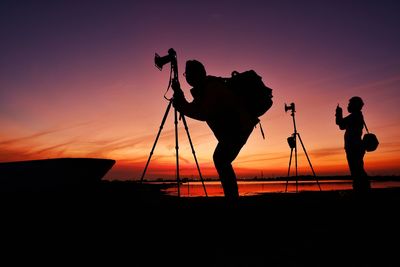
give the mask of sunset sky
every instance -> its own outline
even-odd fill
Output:
[[[266,137],[264,141],[257,127],[233,164],[239,177],[265,177],[286,176],[290,152],[286,139],[293,133],[292,117],[284,109],[284,104],[295,102],[297,127],[317,175],[349,175],[344,149],[343,133],[335,124],[335,109],[338,103],[343,107],[345,116],[348,99],[353,96],[361,96],[365,103],[363,111],[369,130],[378,136],[380,143],[378,150],[365,154],[365,168],[369,175],[400,175],[400,1],[354,1],[348,0],[322,1],[207,1],[115,1],[0,1],[0,162],[61,157],[90,157],[115,159],[117,163],[107,175],[106,179],[140,179],[168,103],[163,97],[169,81],[169,64],[161,72],[154,66],[154,54],[166,55],[169,47],[177,51],[180,82],[190,102],[189,86],[182,75],[186,60],[197,59],[205,65],[208,74],[228,77],[233,70],[242,71],[254,69],[273,90],[274,106],[260,118]],[[175,150],[173,114],[171,110],[149,166],[146,178],[175,177]],[[217,177],[211,158],[217,142],[207,124],[187,118],[187,122],[201,170],[206,177]],[[179,122],[181,175],[194,178],[198,175],[183,124]],[[300,146],[299,151],[299,174],[310,174],[310,168]]]

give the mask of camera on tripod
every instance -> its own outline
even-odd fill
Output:
[[[169,103],[165,112],[154,143],[144,169],[141,179],[142,184],[145,175],[158,140],[167,118],[173,103],[173,98],[167,98],[166,95],[170,87],[174,88],[172,84],[173,82],[177,82],[179,86],[178,76],[178,72],[177,55],[174,49],[170,48],[168,51],[168,54],[162,57],[155,53],[154,62],[156,67],[161,71],[164,65],[171,63],[171,68],[170,77],[167,89],[163,97],[170,102]],[[176,167],[176,171],[175,169],[177,183],[178,195],[180,198],[180,183],[181,185],[179,170],[179,157],[178,124],[178,111],[174,106],[174,115],[175,135]],[[180,114],[179,119],[183,122],[185,131],[186,131],[195,161],[200,178],[201,179],[206,197],[208,196],[200,169],[193,146],[184,114]]]
[[[285,102],[285,112],[288,112],[286,111],[291,110],[293,114],[294,111],[295,113],[295,104],[293,102],[289,105],[288,106]]]
[[[292,149],[296,147],[296,139],[294,135],[293,135],[289,137],[288,136],[287,140],[289,147]]]
[[[175,51],[172,47],[168,50],[168,54],[162,57],[155,53],[155,56],[154,61],[157,68],[161,71],[164,65],[171,63],[172,66],[175,66],[177,61],[177,56]]]
[[[320,186],[314,170],[311,163],[302,140],[299,133],[297,131],[295,117],[295,105],[293,102],[288,105],[285,102],[285,112],[289,111],[290,109],[291,113],[290,115],[291,115],[293,122],[293,127],[294,131],[292,135],[287,138],[287,141],[291,151],[290,154],[289,164],[288,169],[288,178],[290,174],[290,169],[292,161],[293,149],[294,151],[295,161],[295,165],[296,171],[295,169],[296,181],[296,192],[298,192],[298,174],[297,153],[297,137],[300,142],[312,171],[317,183],[320,190],[321,192],[321,188]],[[289,179],[287,179],[285,192],[287,192],[288,187]]]

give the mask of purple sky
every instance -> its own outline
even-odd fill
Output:
[[[334,109],[339,102],[344,108],[352,95],[361,95],[366,102],[365,113],[370,128],[378,133],[382,141],[380,151],[372,154],[369,161],[378,174],[389,167],[391,173],[399,173],[395,166],[400,150],[400,118],[398,109],[400,77],[400,2],[396,1],[82,1],[0,1],[0,123],[2,127],[0,134],[0,161],[38,157],[69,156],[87,156],[110,157],[140,167],[148,154],[166,105],[162,97],[167,86],[169,70],[157,71],[153,61],[155,51],[163,56],[171,46],[176,50],[181,74],[186,60],[197,59],[205,63],[208,73],[219,76],[228,76],[232,70],[255,69],[274,90],[274,106],[262,119],[268,138],[265,147],[260,148],[259,139],[250,142],[237,164],[249,169],[265,169],[264,173],[268,174],[269,163],[286,169],[288,155],[286,140],[292,129],[289,116],[283,112],[283,104],[294,101],[297,105],[299,126],[321,169],[344,164],[343,134],[333,123]],[[212,135],[204,125],[190,121],[199,156],[204,163],[212,166],[210,154],[215,143]],[[170,164],[161,160],[173,154],[172,136],[160,152],[159,165]],[[183,88],[189,88],[180,75]],[[283,160],[273,163],[277,155]],[[329,151],[338,151],[328,157]]]

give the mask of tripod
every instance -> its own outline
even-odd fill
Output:
[[[163,65],[170,62],[171,64],[171,74],[174,74],[173,80],[174,79],[178,80],[178,72],[176,56],[176,52],[172,48],[168,50],[168,55],[160,58],[156,53],[155,59],[155,63],[157,67],[161,70]],[[178,128],[178,112],[174,107],[174,114],[175,136],[176,164],[176,177],[177,183],[178,197],[180,197],[180,185],[179,160],[179,151]],[[155,148],[158,140],[167,118],[172,105],[173,99],[171,98],[168,105],[164,115],[155,140],[141,178],[141,183],[142,183]],[[188,127],[184,115],[180,113],[180,118],[184,125],[185,130],[187,134],[188,138],[200,178],[202,182],[203,187],[206,197],[208,197],[204,182],[197,159],[192,141],[190,136]],[[171,76],[167,91],[171,83],[172,76]]]
[[[293,150],[295,151],[295,167],[296,187],[296,192],[298,192],[298,176],[297,161],[298,163],[297,156],[297,138],[299,139],[302,147],[307,159],[311,169],[314,177],[318,185],[320,192],[321,188],[318,180],[314,171],[313,167],[309,158],[302,140],[299,133],[297,131],[295,117],[295,104],[291,103],[288,107],[285,103],[285,111],[291,110],[291,114],[293,122],[294,131],[292,135],[291,136],[287,138],[288,143],[291,150],[290,155],[290,157],[288,169],[288,178],[286,184],[285,192],[287,192],[288,184],[289,180],[290,170],[292,160]]]

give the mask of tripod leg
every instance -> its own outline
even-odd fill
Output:
[[[177,111],[178,110],[174,109],[174,115],[175,133],[175,141],[176,147],[175,145],[176,155],[176,175],[177,183],[178,197],[180,197],[180,183],[179,166],[179,152],[178,135],[178,118]]]
[[[200,169],[197,159],[193,144],[190,136],[188,127],[184,115],[181,114],[181,118],[183,122],[188,138],[195,161],[200,178],[202,182],[203,187],[206,197],[208,197],[204,182]]]
[[[307,159],[312,171],[313,175],[315,178],[318,186],[320,190],[321,191],[322,191],[318,180],[315,173],[310,160],[307,153],[304,145],[300,136],[300,134],[298,134],[299,139],[301,143],[303,149],[305,153]]]
[[[291,148],[290,158],[289,163],[288,172],[288,176],[287,174],[288,178],[286,184],[285,192],[287,192],[289,178],[290,172],[291,162],[292,160],[293,148]]]
[[[153,154],[155,148],[160,135],[166,120],[168,116],[168,114],[172,104],[172,102],[171,100],[167,107],[166,111],[163,117],[159,130],[152,148],[148,159],[141,177],[141,183],[142,183],[146,172],[150,161]]]
[[[295,149],[294,147],[295,151],[295,169],[296,185],[296,194],[298,191],[298,164],[297,157],[298,159],[297,154],[298,154],[297,151],[297,143],[296,134],[294,135],[295,139]]]

